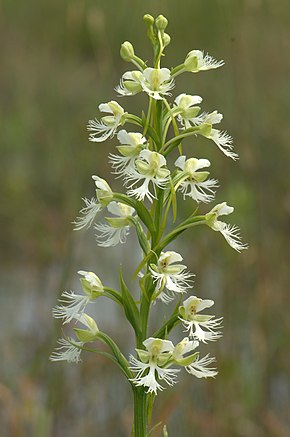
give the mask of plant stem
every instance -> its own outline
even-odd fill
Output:
[[[133,389],[134,397],[134,437],[146,437],[147,433],[147,395],[145,392],[143,387],[137,387]]]

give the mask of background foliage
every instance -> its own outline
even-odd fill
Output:
[[[216,299],[216,315],[224,315],[224,339],[207,349],[217,356],[220,373],[215,381],[195,381],[187,374],[177,386],[159,394],[154,418],[168,423],[169,435],[184,437],[197,436],[282,437],[290,435],[289,273],[290,243],[289,221],[290,209],[289,173],[290,101],[290,5],[288,0],[174,0],[137,2],[128,0],[109,1],[96,0],[1,0],[0,7],[1,170],[0,174],[1,216],[0,344],[1,350],[0,415],[1,435],[9,437],[32,436],[39,437],[128,436],[132,413],[129,388],[116,369],[100,357],[88,356],[81,365],[52,364],[47,360],[61,329],[51,317],[51,308],[62,290],[78,288],[76,269],[94,270],[102,280],[116,285],[119,262],[131,273],[133,253],[137,250],[133,235],[126,247],[99,250],[93,240],[93,234],[73,234],[71,223],[80,207],[82,196],[93,194],[92,173],[107,178],[110,169],[105,158],[116,142],[101,144],[88,143],[85,127],[87,120],[97,114],[96,104],[116,98],[113,88],[128,66],[119,57],[119,45],[125,40],[131,41],[140,57],[151,59],[150,47],[146,40],[142,17],[144,13],[163,14],[169,19],[168,31],[173,38],[163,65],[177,65],[192,48],[203,49],[227,64],[222,69],[198,75],[183,75],[178,82],[176,95],[182,91],[203,96],[205,109],[219,109],[225,116],[224,126],[233,136],[241,160],[234,164],[208,142],[188,143],[188,151],[194,146],[197,156],[212,159],[212,175],[222,183],[216,199],[237,207],[232,221],[241,227],[244,238],[250,245],[249,250],[239,256],[228,247],[221,236],[205,229],[195,230],[179,240],[179,248],[189,268],[197,274],[195,289],[200,296]],[[127,354],[134,347],[127,342],[131,332],[126,328],[121,314],[111,305],[103,303],[97,311],[98,324],[117,339]],[[121,105],[138,113],[145,103],[145,97],[139,96],[134,99],[123,99]]]

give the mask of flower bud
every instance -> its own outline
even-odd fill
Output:
[[[169,34],[165,33],[164,33],[162,37],[163,42],[164,46],[165,47],[169,45],[171,41],[171,38]]]
[[[133,46],[130,42],[126,41],[121,45],[120,52],[120,54],[123,60],[127,62],[129,62],[133,59],[135,55]]]
[[[159,15],[156,20],[155,23],[157,29],[161,31],[161,32],[165,30],[168,24],[168,21],[163,15]]]
[[[144,21],[147,26],[152,26],[154,24],[154,20],[153,16],[152,16],[149,14],[145,14],[143,18]]]

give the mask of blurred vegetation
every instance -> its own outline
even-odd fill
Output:
[[[232,221],[241,227],[244,240],[250,243],[249,251],[240,255],[235,254],[218,235],[203,228],[179,239],[180,249],[189,268],[196,273],[196,293],[216,300],[216,314],[225,316],[224,338],[218,344],[205,348],[217,356],[220,373],[215,381],[197,381],[186,374],[175,388],[164,391],[156,402],[155,421],[166,421],[170,436],[260,437],[264,436],[283,437],[290,435],[290,321],[289,314],[290,204],[289,149],[290,127],[290,5],[289,0],[174,0],[135,2],[128,0],[109,1],[99,0],[0,0],[1,184],[1,295],[0,341],[1,351],[0,413],[1,433],[4,437],[113,436],[129,436],[132,412],[129,388],[118,371],[102,359],[88,356],[80,366],[51,364],[47,359],[61,330],[51,318],[51,307],[63,289],[77,287],[75,271],[80,267],[93,270],[103,278],[111,278],[121,260],[130,263],[129,247],[101,250],[93,243],[92,234],[73,235],[71,223],[81,206],[81,197],[93,195],[92,173],[108,178],[107,154],[114,144],[89,144],[85,126],[88,119],[98,115],[97,104],[116,98],[113,89],[122,73],[131,67],[119,58],[119,46],[125,40],[131,41],[140,56],[149,60],[151,55],[142,21],[143,13],[164,14],[169,20],[168,31],[173,38],[163,65],[168,66],[179,64],[190,49],[203,49],[215,57],[226,61],[225,67],[214,72],[181,76],[175,91],[204,96],[204,110],[219,109],[225,116],[223,127],[233,135],[240,160],[237,164],[226,158],[209,141],[195,144],[195,154],[212,160],[212,175],[221,181],[217,201],[226,201],[237,209]],[[108,307],[108,314],[96,313],[127,352],[132,349],[127,340],[131,333],[119,324],[120,314]],[[139,113],[146,100],[140,96],[121,100],[128,110]]]

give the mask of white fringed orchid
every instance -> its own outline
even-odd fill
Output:
[[[168,303],[174,299],[174,293],[185,293],[188,288],[191,287],[192,281],[190,279],[195,275],[186,272],[186,266],[181,264],[175,264],[183,260],[182,256],[176,252],[172,251],[168,251],[166,252],[162,252],[158,260],[157,265],[151,264],[149,268],[154,282],[156,283],[155,296],[163,302]],[[165,290],[168,290],[167,294]]]
[[[140,359],[140,361],[131,355],[130,358],[130,369],[137,374],[131,381],[137,386],[143,386],[147,388],[147,393],[153,393],[157,394],[157,389],[161,390],[164,388],[159,384],[158,380],[164,381],[169,385],[173,385],[176,381],[176,377],[180,369],[170,369],[166,368],[166,365],[169,361],[172,355],[174,348],[174,344],[170,341],[151,337],[142,342],[147,350],[136,349],[138,355]]]
[[[91,132],[89,136],[89,140],[93,142],[102,142],[114,136],[118,127],[126,122],[127,113],[124,110],[116,101],[111,101],[107,103],[103,103],[99,105],[99,109],[101,112],[105,112],[112,115],[105,116],[101,118],[101,122],[96,119],[88,121],[87,129]]]
[[[224,61],[223,60],[219,61],[216,60],[211,56],[207,54],[205,55],[203,51],[197,50],[191,50],[187,55],[184,64],[184,70],[187,71],[191,72],[196,73],[200,71],[204,71],[218,68],[224,65]]]
[[[164,189],[167,184],[169,179],[170,172],[166,167],[166,160],[164,156],[158,153],[147,150],[142,150],[135,162],[135,169],[130,170],[125,177],[125,183],[129,189],[127,195],[136,197],[139,200],[143,200],[146,196],[151,203],[153,198],[156,198],[156,187]],[[150,181],[153,186],[154,194],[150,193],[149,187]],[[140,182],[144,182],[138,187],[133,189],[133,187]]]
[[[81,360],[80,356],[82,351],[81,347],[83,347],[84,343],[82,342],[76,341],[72,338],[64,339],[66,338],[60,338],[57,342],[60,346],[56,348],[54,352],[49,357],[51,361],[66,361],[70,363],[74,362],[77,363],[81,361]]]
[[[77,217],[74,223],[74,230],[80,230],[91,226],[97,214],[109,203],[112,196],[112,191],[108,183],[103,179],[97,176],[92,176],[92,178],[95,182],[96,188],[96,198],[94,197],[90,199],[82,198],[86,206],[80,210],[80,216]]]
[[[206,299],[206,300],[201,299],[195,296],[191,296],[184,301],[182,306],[179,307],[180,318],[184,326],[189,333],[189,337],[196,339],[205,343],[208,341],[214,341],[220,338],[222,335],[220,331],[216,331],[221,327],[222,318],[217,319],[211,315],[203,315],[197,314],[207,308],[208,308],[214,305],[214,301]]]
[[[96,237],[97,242],[99,246],[106,247],[115,246],[120,243],[122,244],[126,242],[127,237],[131,223],[129,219],[134,214],[135,210],[131,207],[127,205],[117,202],[112,201],[107,207],[108,211],[117,217],[106,217],[105,219],[108,223],[104,223],[96,224],[94,227],[97,232]]]
[[[215,361],[215,358],[208,355],[200,359],[199,356],[199,352],[192,353],[199,345],[199,341],[190,341],[188,337],[186,337],[180,342],[175,346],[172,357],[175,363],[181,366],[184,366],[187,372],[199,378],[203,378],[214,377],[218,372],[213,368],[205,367]]]
[[[126,130],[122,130],[118,133],[117,137],[121,145],[116,147],[120,154],[121,155],[111,154],[109,155],[110,161],[114,170],[114,173],[122,175],[126,174],[127,169],[133,169],[135,160],[138,156],[141,151],[146,148],[146,139],[141,133],[133,132],[126,132]]]
[[[206,218],[207,224],[210,227],[215,231],[220,232],[224,237],[230,246],[237,251],[240,252],[248,247],[247,244],[242,243],[241,240],[240,232],[239,228],[235,225],[231,225],[218,220],[218,217],[224,215],[228,215],[235,211],[233,207],[228,206],[226,202],[216,205],[210,212],[206,214]]]
[[[229,157],[234,160],[238,160],[238,156],[233,150],[233,140],[231,136],[225,131],[221,131],[212,127],[212,124],[202,121],[202,124],[200,124],[200,129],[198,133],[206,138],[211,139],[225,155]],[[212,119],[214,120],[218,119],[218,113],[215,117],[213,114]],[[211,113],[206,116],[211,117]]]
[[[197,105],[203,101],[202,97],[195,95],[188,95],[183,93],[178,95],[174,101],[175,104],[174,109],[174,114],[178,114],[177,118],[185,129],[189,129],[192,125],[196,125],[200,123],[200,119],[197,114],[200,112],[201,108]]]
[[[131,96],[136,94],[142,91],[146,92],[149,96],[157,100],[162,100],[164,95],[170,95],[170,91],[174,86],[174,81],[171,76],[170,70],[166,68],[157,69],[148,67],[143,72],[137,71],[132,71],[124,73],[121,80],[120,85],[116,87],[116,91],[123,96]]]
[[[186,156],[180,156],[175,162],[175,166],[182,170],[177,172],[181,178],[182,177],[180,184],[179,190],[183,193],[184,199],[187,195],[197,202],[207,203],[213,200],[215,193],[214,189],[218,187],[218,181],[214,179],[207,179],[209,172],[205,171],[199,171],[199,170],[210,166],[210,161],[206,159],[198,159],[194,158],[186,159]]]
[[[62,293],[62,298],[58,300],[61,304],[54,307],[52,311],[55,318],[63,319],[63,324],[69,323],[74,319],[79,319],[85,311],[88,304],[93,302],[96,298],[103,294],[104,289],[99,277],[92,272],[79,271],[78,273],[85,277],[80,279],[82,286],[83,290],[85,294],[77,294],[72,291],[66,291]]]

